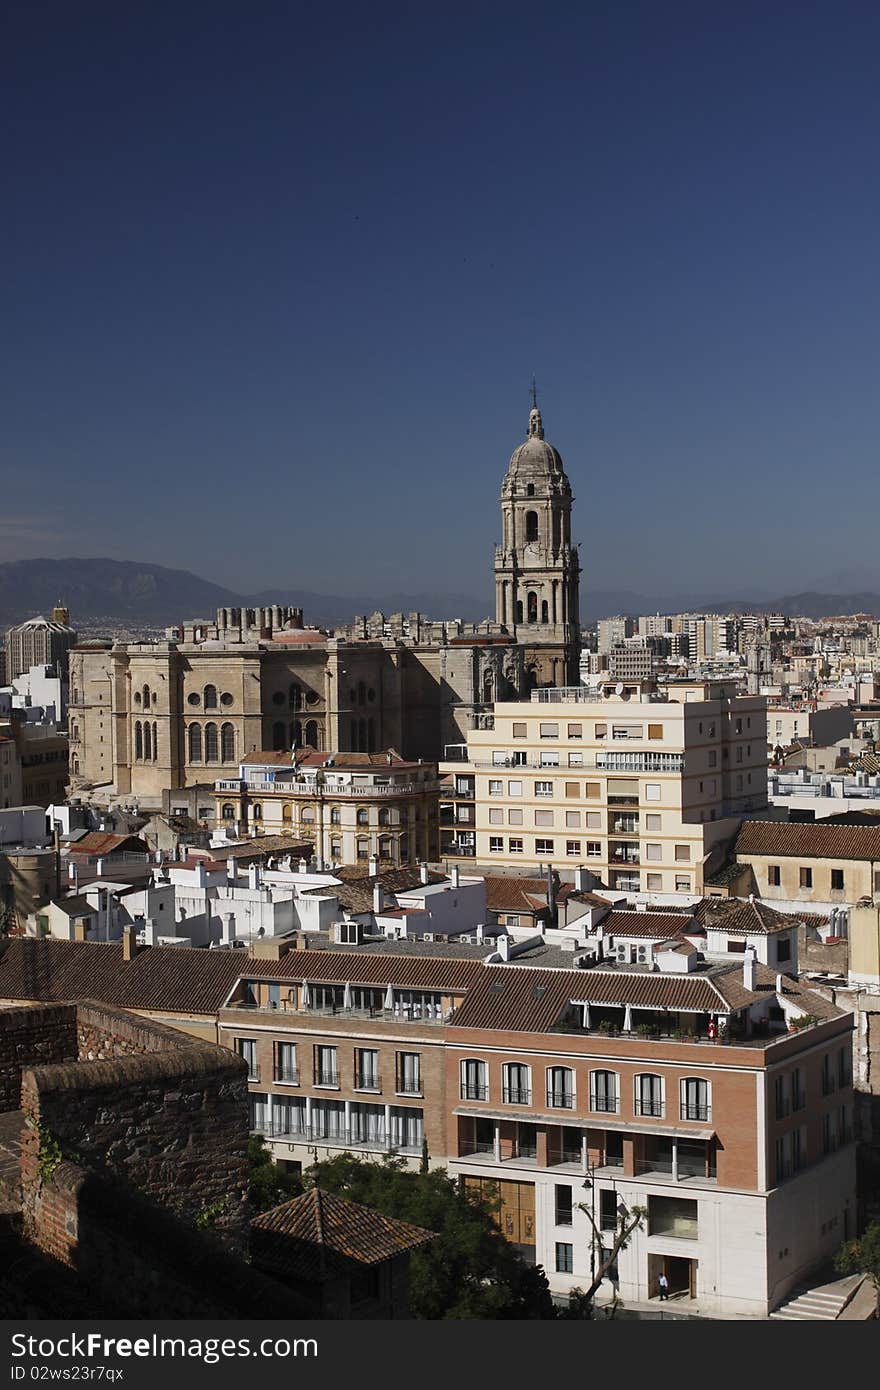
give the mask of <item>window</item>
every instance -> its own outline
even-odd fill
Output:
[[[685,1120],[708,1121],[711,1117],[709,1084],[706,1080],[698,1078],[686,1078],[681,1081],[681,1118]]]
[[[597,723],[595,726],[595,738],[598,740],[607,738],[607,724],[603,723]]]
[[[188,747],[189,761],[202,761],[202,735],[200,726],[194,723],[189,726],[188,733]]]
[[[512,726],[512,736],[515,738],[527,738],[527,724],[524,722],[514,722]]]
[[[841,869],[831,869],[831,887],[832,891],[842,891],[844,888],[844,871]]]
[[[567,727],[567,734],[569,739],[581,739],[583,735],[582,728],[582,724],[578,723],[569,723]]]
[[[574,1108],[574,1074],[571,1068],[558,1066],[547,1069],[547,1103],[549,1107],[570,1109]]]
[[[571,768],[582,767],[584,756],[582,752],[579,751],[575,752],[570,752],[568,755],[568,766]]]
[[[578,840],[566,840],[566,856],[579,857],[581,853],[581,842]]]
[[[535,852],[539,855],[552,855],[554,852],[554,841],[551,839],[536,839],[535,844]]]
[[[508,844],[509,853],[523,853],[523,840],[519,838],[510,838]]]
[[[590,1072],[590,1110],[601,1113],[618,1113],[619,1107],[619,1096],[618,1077],[616,1073],[604,1070]]]
[[[235,806],[231,804],[227,803],[222,806],[222,820],[235,820]]]
[[[460,1091],[461,1099],[470,1100],[484,1100],[488,1099],[489,1090],[488,1085],[488,1067],[484,1061],[476,1059],[468,1059],[461,1062],[460,1067]]]
[[[664,1115],[663,1080],[659,1075],[651,1074],[640,1074],[635,1077],[635,1114],[660,1118]]]
[[[296,1046],[292,1043],[277,1043],[275,1047],[275,1082],[294,1084],[298,1082],[298,1073],[296,1057]]]
[[[657,843],[649,843],[645,845],[645,859],[652,861],[658,861],[662,860],[662,845]]]
[[[691,857],[690,846],[686,845],[676,844],[674,850],[675,862],[689,862]]]
[[[380,1090],[379,1064],[379,1050],[358,1048],[355,1052],[355,1089],[375,1091]]]
[[[219,759],[219,742],[217,725],[214,723],[209,723],[205,725],[204,736],[205,760],[208,762],[217,762]]]
[[[784,1119],[790,1113],[791,1107],[789,1088],[789,1077],[786,1073],[775,1078],[774,1089],[775,1111],[776,1119]]]
[[[489,836],[489,849],[490,853],[503,853],[503,837],[499,836]]]
[[[489,779],[488,788],[488,794],[491,796],[503,796],[503,781],[500,779]]]
[[[646,877],[646,885],[648,891],[662,891],[663,883],[663,878],[662,874],[649,872]]]
[[[203,694],[203,705],[205,709],[213,709],[217,708],[217,691],[215,686],[210,684],[205,686]]]
[[[560,1226],[569,1226],[573,1224],[573,1192],[571,1186],[556,1184],[555,1189],[555,1225]]]
[[[799,885],[801,889],[807,889],[812,888],[812,867],[800,867],[799,872]]]
[[[776,951],[776,956],[777,962],[782,963],[788,962],[791,958],[792,952],[790,937],[786,935],[777,936]]]
[[[580,782],[567,782],[564,783],[565,789],[565,797],[569,799],[578,799],[580,794]]]
[[[534,785],[535,787],[535,795],[553,797],[553,781],[536,781]]]
[[[263,817],[262,804],[254,804],[252,808],[252,819],[255,821],[260,821]]]
[[[617,1225],[617,1211],[618,1195],[614,1189],[600,1189],[599,1198],[599,1224],[601,1230],[616,1231]]]
[[[259,1070],[257,1064],[257,1045],[255,1040],[249,1039],[237,1039],[236,1048],[239,1055],[247,1063],[249,1080],[259,1080]]]
[[[527,1105],[531,1104],[531,1088],[530,1069],[527,1065],[518,1063],[510,1063],[503,1066],[503,1099],[505,1103]]]
[[[523,811],[519,808],[513,808],[508,810],[508,825],[521,825],[524,823],[523,818]]]
[[[768,865],[768,886],[780,886],[781,880],[781,870],[779,865]]]
[[[602,858],[602,846],[601,842],[593,841],[586,841],[586,857],[598,858]]]
[[[573,1273],[573,1245],[570,1243],[565,1243],[557,1242],[555,1246],[556,1256],[556,1272],[567,1273]]]
[[[652,801],[656,802],[661,800],[661,788],[660,784],[645,783],[644,788],[644,799],[647,801]]]
[[[836,1080],[835,1069],[832,1064],[832,1058],[830,1053],[826,1053],[822,1059],[822,1095],[826,1096],[832,1093],[836,1088]]]
[[[660,831],[662,827],[662,817],[655,813],[646,813],[645,818],[645,827],[647,831]]]
[[[675,878],[675,892],[691,892],[691,878],[687,875],[679,875],[677,874]]]
[[[662,740],[663,736],[663,724],[648,724],[648,740]]]
[[[791,1105],[792,1111],[796,1112],[805,1108],[806,1102],[806,1093],[804,1079],[804,1074],[802,1068],[793,1068],[791,1075]]]
[[[498,825],[504,823],[504,813],[502,808],[489,808],[488,817],[488,821],[490,825]]]
[[[523,785],[521,781],[516,780],[508,781],[508,797],[517,797],[523,795]]]
[[[648,1196],[648,1235],[659,1235],[694,1240],[698,1238],[698,1203],[694,1201],[671,1197]]]
[[[398,1052],[396,1060],[396,1090],[398,1094],[415,1095],[422,1095],[422,1088],[420,1062],[420,1054],[413,1052]]]
[[[339,1087],[339,1078],[337,1062],[337,1050],[335,1046],[319,1045],[314,1047],[314,1073],[316,1086],[328,1086]]]
[[[581,813],[578,811],[566,811],[565,816],[565,823],[567,828],[580,828],[581,824]]]
[[[838,1085],[842,1088],[850,1085],[852,1080],[852,1054],[850,1048],[844,1048],[839,1051],[838,1056]]]
[[[358,825],[369,825],[369,811],[365,808],[358,808],[356,815],[356,821]]]
[[[708,755],[708,766],[714,769],[717,765],[717,752],[714,750],[709,750]]]
[[[558,739],[559,735],[559,725],[556,723],[545,723],[541,722],[539,726],[539,732],[540,738],[551,738]]]

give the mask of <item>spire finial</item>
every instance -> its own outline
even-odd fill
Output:
[[[530,393],[532,402],[529,419],[528,438],[534,437],[543,438],[543,425],[541,415],[537,405],[537,394],[535,378],[533,375]]]

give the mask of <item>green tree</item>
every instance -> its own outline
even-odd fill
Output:
[[[304,1187],[303,1181],[298,1175],[287,1173],[274,1163],[264,1137],[257,1134],[250,1137],[247,1153],[249,1166],[249,1197],[255,1211],[262,1212],[302,1194]]]
[[[835,1270],[842,1275],[858,1273],[870,1274],[873,1282],[878,1305],[878,1312],[880,1312],[880,1222],[871,1222],[860,1237],[844,1243],[839,1249],[835,1258]]]
[[[310,1169],[309,1180],[324,1190],[337,1193],[394,1217],[439,1233],[436,1239],[412,1255],[409,1308],[414,1317],[426,1319],[552,1319],[556,1315],[544,1269],[527,1265],[501,1233],[496,1220],[501,1201],[497,1196],[489,1198],[460,1186],[443,1168],[421,1173],[407,1170],[402,1159],[392,1157],[376,1164],[345,1152]]]

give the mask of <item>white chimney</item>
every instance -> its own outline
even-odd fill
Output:
[[[236,882],[236,863],[234,858],[231,857],[226,860],[227,878],[227,886],[234,886]]]
[[[198,860],[195,867],[196,883],[196,887],[202,889],[207,886],[207,876],[204,860]]]
[[[784,978],[782,974],[777,974],[776,979],[776,991],[778,995],[782,995],[784,992]]]
[[[452,886],[456,888],[460,887],[460,870],[458,865],[454,865],[451,872],[451,878]]]
[[[379,871],[378,859],[374,856],[371,856],[368,862],[368,872],[371,877],[373,877],[377,875]]]
[[[429,868],[427,862],[420,862],[420,880],[422,884],[427,885],[429,882]]]
[[[373,886],[373,910],[374,914],[379,914],[383,911],[384,905],[384,892],[382,886],[378,883]]]
[[[96,874],[99,878],[103,876],[104,866],[104,861],[102,858],[98,858],[96,865]]]
[[[248,866],[248,887],[252,890],[258,890],[260,887],[260,865],[253,863]]]
[[[585,866],[580,866],[575,870],[574,879],[574,884],[576,892],[584,892],[588,891],[588,876],[589,872]]]
[[[477,943],[483,944],[484,940],[484,925],[481,923],[476,925],[475,934]]]
[[[755,991],[756,977],[756,954],[753,947],[747,945],[743,959],[743,984],[745,989],[751,992]]]
[[[507,963],[510,959],[510,938],[506,935],[500,935],[497,939],[497,949],[502,961]]]

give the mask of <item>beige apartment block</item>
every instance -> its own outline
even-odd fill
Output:
[[[374,753],[317,752],[304,748],[290,752],[263,751],[246,756],[239,765],[237,777],[217,779],[214,790],[217,826],[237,825],[239,832],[271,835],[297,833],[314,844],[318,861],[324,864],[378,861],[395,867],[437,858],[439,782],[436,764],[405,760],[392,750]]]
[[[441,800],[441,856],[530,871],[551,865],[560,870],[586,865],[605,886],[625,892],[702,893],[704,866],[715,848],[732,839],[742,815],[767,805],[765,700],[761,697],[738,696],[732,683],[683,681],[660,686],[649,682],[605,684],[598,700],[576,689],[535,691],[530,702],[496,704],[492,727],[472,730],[465,746],[446,750],[451,759],[440,765],[450,791]]]
[[[751,891],[767,901],[800,904],[852,906],[864,899],[870,903],[880,892],[880,825],[864,825],[751,821],[744,824],[737,837],[735,851],[736,862],[750,869],[754,880],[739,891]]]

